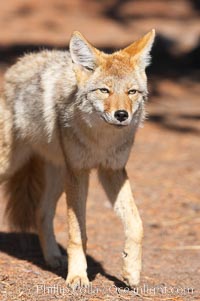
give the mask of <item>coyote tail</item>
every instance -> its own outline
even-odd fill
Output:
[[[6,211],[9,223],[11,227],[18,230],[25,231],[36,228],[36,211],[39,205],[44,187],[44,162],[39,156],[33,155],[19,170],[14,173],[11,177],[5,184],[5,190],[7,202]]]

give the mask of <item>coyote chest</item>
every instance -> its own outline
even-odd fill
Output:
[[[76,169],[95,168],[101,166],[106,168],[117,169],[122,168],[127,162],[133,140],[134,135],[126,134],[119,129],[112,133],[102,133],[94,140],[87,136],[82,132],[75,133],[70,139],[64,143],[66,146],[65,151],[72,166]]]

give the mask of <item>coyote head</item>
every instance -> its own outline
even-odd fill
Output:
[[[100,119],[107,123],[120,126],[126,126],[130,124],[134,118],[134,115],[142,105],[147,93],[147,82],[145,70],[149,63],[150,59],[149,55],[155,36],[155,32],[153,29],[143,37],[122,50],[110,54],[106,54],[92,46],[79,32],[74,32],[70,41],[70,52],[74,66],[74,71],[76,75],[78,87],[78,93],[79,107],[82,113],[86,113],[85,118],[90,121]]]

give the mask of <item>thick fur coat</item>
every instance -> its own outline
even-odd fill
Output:
[[[0,104],[0,182],[6,182],[6,187],[8,203],[7,210],[11,225],[25,230],[34,226],[38,232],[45,260],[50,266],[55,267],[63,263],[63,258],[56,243],[53,231],[53,219],[57,201],[64,190],[67,196],[69,241],[68,246],[68,271],[67,282],[69,286],[88,285],[87,275],[85,213],[89,174],[91,168],[97,168],[100,180],[105,189],[110,200],[124,225],[126,239],[124,251],[124,259],[123,274],[124,278],[131,287],[138,284],[140,276],[141,258],[142,224],[132,194],[125,168],[134,139],[136,130],[143,120],[145,115],[144,107],[147,94],[147,81],[145,73],[145,69],[149,62],[149,54],[156,34],[152,31],[126,48],[112,54],[106,54],[93,47],[80,33],[76,32],[72,35],[70,43],[70,51],[43,51],[36,54],[29,54],[20,59],[17,63],[8,70],[5,76],[5,82]]]

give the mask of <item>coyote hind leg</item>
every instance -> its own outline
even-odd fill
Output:
[[[64,172],[61,167],[57,167],[48,162],[45,162],[45,186],[41,200],[37,210],[36,217],[37,228],[40,242],[44,257],[46,262],[49,266],[53,268],[57,268],[61,266],[66,266],[66,257],[62,255],[59,248],[55,238],[53,227],[53,219],[55,214],[56,206],[58,200],[60,196],[63,191],[63,182]]]
[[[24,143],[16,140],[12,114],[11,109],[7,107],[4,99],[0,97],[0,184],[4,181],[9,179],[18,169],[22,167],[22,166],[30,156],[30,150],[28,146]]]

